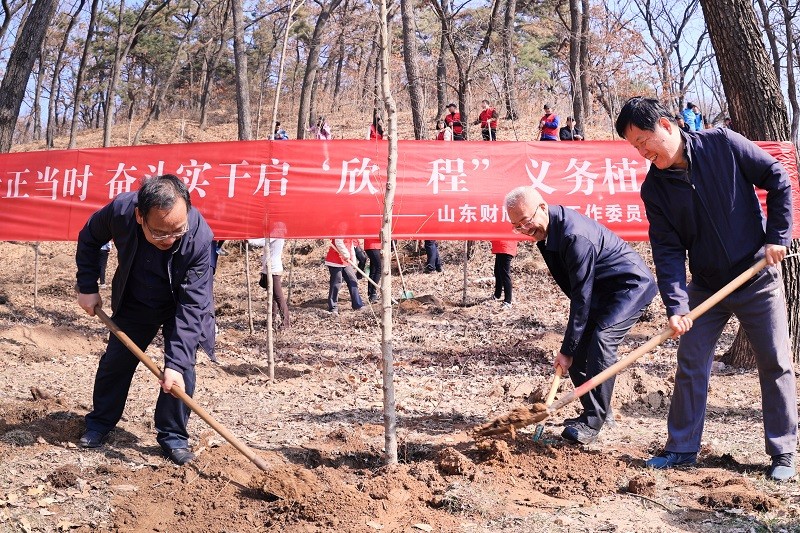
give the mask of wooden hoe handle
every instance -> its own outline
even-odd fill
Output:
[[[250,448],[221,424],[182,389],[173,386],[169,392],[179,399],[208,424],[214,430],[258,467],[262,472],[270,469],[264,459],[259,456]],[[163,373],[153,361],[143,353],[141,349],[122,331],[100,307],[96,306],[94,310],[96,314],[109,329],[130,351],[140,361],[161,381],[163,380]]]

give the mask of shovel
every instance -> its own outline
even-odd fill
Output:
[[[373,280],[369,276],[368,274],[358,267],[356,263],[352,262],[349,264],[371,284],[379,291],[381,291],[381,287]],[[390,302],[395,305],[399,303],[392,297]]]
[[[399,274],[403,291],[401,299],[410,299],[414,298],[413,292],[407,290],[402,272],[402,268],[400,262],[399,255],[396,246],[394,252],[397,264]]]
[[[552,404],[554,400],[563,375],[563,371],[561,366],[557,366],[555,371],[555,375],[552,382],[550,389],[546,397],[544,405],[548,407]],[[538,424],[534,432],[533,440],[536,442],[540,439],[544,430],[544,424]]]
[[[214,430],[258,467],[262,471],[269,471],[267,463],[251,449],[234,435],[218,422],[181,388],[172,387],[169,393],[179,399],[208,424]],[[111,331],[130,351],[140,361],[161,381],[163,377],[162,372],[152,360],[145,355],[142,351],[110,318],[100,307],[96,306],[94,310],[96,314]]]
[[[612,365],[590,379],[550,406],[539,404],[534,405],[532,410],[522,407],[515,409],[509,413],[484,424],[473,429],[473,434],[477,436],[486,436],[505,433],[514,434],[517,429],[544,421],[566,405],[578,398],[617,374],[646,354],[674,335],[673,330],[668,326],[658,335],[650,339],[643,345],[631,352],[628,356]],[[766,257],[752,266],[692,310],[685,316],[695,320],[741,286],[760,271],[767,265]]]

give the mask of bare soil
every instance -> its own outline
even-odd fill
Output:
[[[675,363],[675,344],[670,340],[617,377],[614,423],[590,446],[574,446],[560,439],[562,418],[576,415],[576,402],[544,421],[543,438],[533,441],[534,425],[510,435],[474,439],[470,429],[516,408],[540,401],[552,378],[552,353],[559,348],[569,305],[550,278],[537,252],[527,243],[512,264],[515,302],[507,311],[491,298],[493,257],[483,242],[469,263],[465,300],[459,243],[441,243],[446,267],[443,274],[423,274],[423,254],[404,242],[401,255],[405,285],[416,297],[394,306],[393,338],[399,465],[385,466],[379,304],[356,312],[343,302],[339,318],[326,313],[327,271],[321,262],[327,246],[321,241],[298,241],[289,275],[291,241],[285,252],[284,288],[291,278],[292,328],[276,333],[274,382],[269,379],[266,344],[265,293],[257,285],[260,249],[250,253],[253,334],[249,329],[245,255],[239,242],[229,243],[216,276],[219,365],[199,353],[196,400],[221,423],[261,455],[270,467],[264,473],[193,414],[189,427],[197,461],[179,468],[160,455],[152,420],[158,384],[142,364],[133,382],[124,416],[105,447],[90,451],[76,447],[91,400],[94,373],[108,334],[101,322],[82,313],[74,298],[74,243],[42,243],[37,263],[31,243],[0,243],[0,349],[4,363],[0,386],[0,531],[352,532],[396,531],[485,532],[576,531],[800,531],[800,491],[796,482],[779,484],[766,480],[760,393],[756,373],[714,365],[704,440],[697,467],[663,472],[646,470],[643,461],[663,445]],[[659,300],[625,340],[621,352],[630,352],[664,327]],[[718,349],[720,356],[731,341],[736,325],[730,324]],[[160,340],[147,351],[158,363],[164,362]],[[402,288],[396,277],[393,291],[399,301]],[[564,382],[559,397],[572,387]]]

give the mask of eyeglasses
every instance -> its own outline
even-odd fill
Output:
[[[155,232],[151,229],[147,223],[145,218],[142,218],[143,223],[147,228],[151,235],[152,240],[157,241],[161,241],[166,240],[171,238],[178,239],[185,235],[188,231],[188,222],[182,231],[176,233],[166,234],[159,232]]]
[[[527,222],[522,222],[517,224],[513,226],[512,231],[518,234],[526,234],[530,229],[534,227],[535,223],[534,219],[538,210],[541,206],[537,206],[533,214],[528,218]]]

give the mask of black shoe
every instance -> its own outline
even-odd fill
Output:
[[[595,441],[600,431],[594,429],[582,422],[578,422],[573,425],[566,427],[563,431],[561,435],[564,439],[574,443],[585,444],[589,444]]]
[[[97,431],[91,430],[87,430],[80,439],[78,443],[80,447],[85,448],[97,448],[106,442],[109,434],[108,432],[104,433]]]
[[[369,302],[371,303],[375,303],[379,302],[379,297],[376,295],[374,295],[369,297]]]
[[[173,448],[168,450],[164,450],[165,455],[174,463],[178,465],[183,465],[195,459],[195,455],[192,451],[187,448]]]
[[[258,284],[261,287],[266,290],[268,287],[268,282],[267,275],[264,273],[260,273],[260,278]]]

